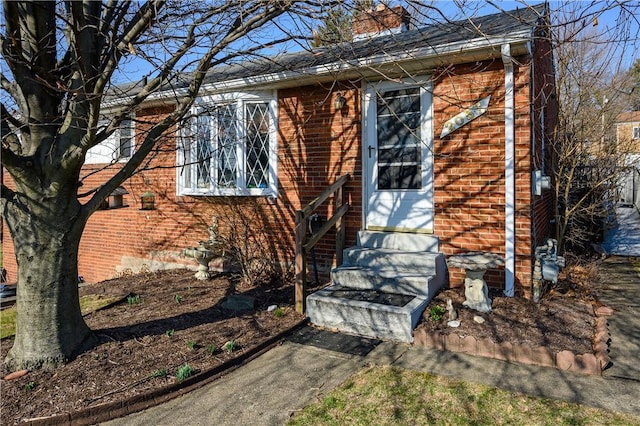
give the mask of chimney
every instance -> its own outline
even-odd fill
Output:
[[[354,15],[352,20],[353,40],[360,40],[379,36],[399,33],[408,30],[410,26],[410,16],[407,10],[400,5],[390,8],[386,4],[382,3],[375,8]]]

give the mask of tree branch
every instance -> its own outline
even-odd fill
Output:
[[[120,170],[101,187],[83,207],[83,214],[88,215],[95,211],[103,200],[141,165],[165,131],[176,124],[186,113],[194,102],[208,70],[210,69],[213,63],[213,58],[224,48],[252,30],[275,18],[289,9],[293,3],[271,5],[269,0],[254,6],[250,11],[254,11],[266,5],[264,12],[243,21],[242,17],[248,11],[241,11],[223,39],[215,46],[209,49],[200,60],[184,97],[179,100],[175,109],[171,114],[151,128],[134,154]],[[170,71],[193,43],[192,39],[187,38],[176,55],[169,60],[162,74],[144,87],[131,101],[127,103],[129,111],[146,99],[153,90],[160,86],[165,74]],[[193,36],[194,27],[188,32]]]

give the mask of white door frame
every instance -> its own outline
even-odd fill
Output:
[[[363,114],[362,145],[363,183],[363,229],[388,231],[422,233],[434,233],[434,182],[433,143],[434,139],[432,83],[430,76],[420,76],[399,81],[363,82]],[[420,132],[422,141],[421,154],[421,190],[377,190],[377,128],[376,94],[380,91],[420,87]],[[368,146],[376,146],[371,151]],[[372,208],[375,203],[378,207]]]

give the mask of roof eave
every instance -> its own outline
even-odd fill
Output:
[[[508,36],[490,37],[447,44],[434,47],[427,47],[391,54],[381,54],[373,56],[315,66],[302,69],[271,73],[207,84],[203,86],[203,92],[212,93],[259,87],[275,89],[290,87],[303,84],[312,84],[330,81],[358,78],[370,78],[381,79],[381,71],[386,76],[397,76],[403,73],[426,70],[439,66],[491,59],[500,57],[502,45],[507,44],[511,46],[512,57],[530,53],[530,30],[522,33]]]
[[[505,36],[494,36],[414,49],[403,52],[387,53],[304,68],[299,70],[289,70],[204,84],[201,91],[208,94],[259,88],[266,89],[278,89],[325,82],[358,78],[373,79],[382,79],[381,75],[397,77],[407,73],[425,71],[438,66],[471,62],[501,57],[501,46],[509,43],[513,57],[530,53],[531,31],[527,30]],[[186,89],[176,89],[152,94],[143,105],[174,103],[177,99],[186,94]],[[122,98],[108,103],[110,107],[126,102],[127,98]],[[166,102],[172,98],[174,102]]]

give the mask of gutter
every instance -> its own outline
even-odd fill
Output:
[[[515,120],[514,97],[514,75],[513,62],[510,44],[505,44],[501,46],[501,54],[505,72],[505,287],[504,294],[508,297],[514,297],[515,269]]]
[[[204,91],[223,91],[257,85],[273,84],[277,87],[291,87],[293,83],[306,83],[323,81],[322,77],[329,77],[329,80],[335,80],[336,74],[340,74],[340,79],[356,77],[376,76],[380,78],[379,68],[389,65],[406,75],[406,69],[404,65],[414,63],[422,70],[435,66],[456,63],[464,63],[473,60],[479,60],[497,56],[497,46],[509,44],[519,48],[517,53],[511,54],[525,54],[528,50],[527,45],[530,39],[529,30],[514,35],[494,37],[486,37],[445,44],[435,47],[426,47],[390,54],[386,53],[365,57],[319,65],[297,70],[290,70],[202,85]]]

